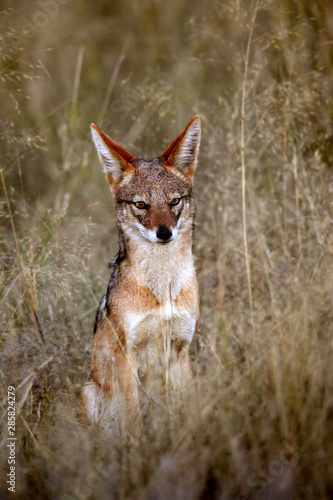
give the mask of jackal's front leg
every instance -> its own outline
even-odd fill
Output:
[[[94,336],[92,358],[92,368],[89,382],[84,386],[82,396],[82,414],[85,415],[85,420],[91,423],[97,423],[110,422],[116,415],[119,411],[120,401],[117,379],[117,358],[121,349],[120,343],[112,335],[113,331],[110,323],[105,321],[97,330]]]
[[[175,348],[172,354],[170,363],[169,374],[171,386],[174,390],[180,389],[184,389],[191,379],[192,375],[190,360],[189,355],[189,346],[187,345],[177,350]]]
[[[94,353],[94,362],[89,382],[84,386],[82,394],[82,421],[88,423],[99,423],[104,426],[103,422],[108,423],[114,418],[119,411],[120,407],[119,397],[117,394],[117,381],[115,360],[115,356],[102,352]]]
[[[137,416],[140,410],[138,388],[138,373],[136,355],[132,352],[127,353],[121,353],[117,359],[117,371],[119,386],[121,392],[124,412],[126,417],[129,413],[133,417]]]

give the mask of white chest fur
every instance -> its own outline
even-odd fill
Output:
[[[129,314],[127,317],[127,348],[136,354],[138,373],[140,377],[145,377],[148,373],[155,378],[164,365],[164,370],[173,360],[177,359],[177,352],[183,347],[191,343],[195,328],[196,322],[196,318],[184,311],[176,310],[170,311],[170,308],[161,306],[159,310],[151,313],[141,314]]]
[[[136,258],[135,271],[137,281],[150,290],[160,304],[165,304],[167,310],[172,311],[172,304],[179,294],[182,288],[189,280],[195,276],[195,270],[193,262],[192,253],[190,248],[182,251],[181,244],[181,240],[175,240],[165,245],[147,242],[136,249]]]
[[[128,347],[134,347],[140,344],[158,340],[167,336],[171,342],[176,344],[181,343],[191,343],[196,323],[196,318],[186,311],[178,309],[173,309],[169,306],[162,306],[157,310],[153,312],[139,313],[129,313],[126,318],[125,325],[127,335],[126,337]]]
[[[191,343],[196,321],[196,312],[189,309],[175,301],[181,292],[182,288],[187,286],[195,277],[195,270],[192,255],[190,248],[185,251],[181,248],[181,242],[176,240],[165,245],[148,243],[136,249],[136,257],[134,269],[135,280],[143,286],[149,289],[156,299],[159,305],[152,310],[138,310],[128,311],[125,321],[125,327],[128,344],[133,347],[146,342],[155,341],[166,334],[171,343]]]

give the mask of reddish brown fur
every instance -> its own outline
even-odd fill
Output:
[[[165,150],[160,156],[165,162],[165,166],[172,166],[172,158],[175,151],[179,146],[179,145],[184,138],[186,134],[186,133],[193,123],[197,118],[197,116],[196,115],[189,123],[183,131],[177,137]]]
[[[149,209],[147,215],[147,222],[146,227],[150,229],[154,229],[159,227],[163,225],[171,228],[175,228],[175,218],[172,213],[169,207],[158,206]]]
[[[118,155],[121,160],[124,160],[131,165],[135,162],[137,158],[128,152],[117,143],[114,141],[97,127],[96,125],[92,124],[92,128],[99,134],[107,146],[111,149]]]

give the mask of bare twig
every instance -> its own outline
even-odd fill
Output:
[[[246,91],[248,72],[251,45],[255,20],[258,8],[258,0],[257,0],[255,6],[251,23],[246,52],[242,88],[241,115],[241,135],[240,139],[241,143],[241,162],[242,184],[242,207],[243,229],[243,236],[245,256],[246,272],[247,274],[248,290],[250,306],[253,335],[255,330],[254,326],[253,311],[253,302],[251,280],[251,273],[249,257],[247,233],[246,203],[246,174],[245,151],[245,109]]]
[[[17,388],[17,390],[19,390],[27,383],[30,378],[35,378],[39,371],[52,361],[54,360],[54,356],[50,356],[47,360],[42,363],[38,368],[36,368],[21,382]]]
[[[16,389],[18,392],[25,384],[29,383],[29,391],[34,381],[34,380],[41,369],[42,369],[54,359],[54,356],[51,356],[45,361],[37,368],[36,368],[28,375],[21,382]],[[23,396],[20,401],[18,405],[20,409],[22,407],[25,401],[26,397]],[[7,401],[7,397],[0,402],[0,406],[6,405]]]
[[[74,81],[72,97],[71,110],[71,119],[73,124],[75,125],[75,120],[77,105],[78,95],[80,83],[81,74],[83,61],[84,52],[84,48],[82,45],[79,49],[76,67]]]
[[[299,260],[301,267],[303,264],[302,245],[301,228],[300,223],[299,194],[299,190],[298,167],[298,161],[297,156],[295,151],[293,158],[293,170],[295,186],[295,196],[296,214],[297,236]]]
[[[125,41],[122,51],[113,69],[109,83],[107,89],[103,103],[97,120],[101,123],[103,120],[108,107],[115,84],[122,64],[126,57],[126,52],[129,44],[130,38],[128,37]]]

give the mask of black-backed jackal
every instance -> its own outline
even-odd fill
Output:
[[[179,389],[185,386],[191,376],[190,361],[188,351],[195,330],[199,309],[198,285],[192,254],[192,237],[195,209],[193,197],[193,177],[197,161],[201,133],[199,116],[195,116],[183,131],[160,156],[150,161],[138,159],[126,151],[95,126],[91,125],[92,135],[108,181],[116,202],[116,213],[119,236],[119,252],[111,264],[113,269],[106,293],[100,303],[96,316],[93,343],[91,376],[83,390],[83,413],[89,422],[98,422],[108,425],[121,408],[128,414],[136,415],[139,411],[142,394],[149,395],[150,387]]]

